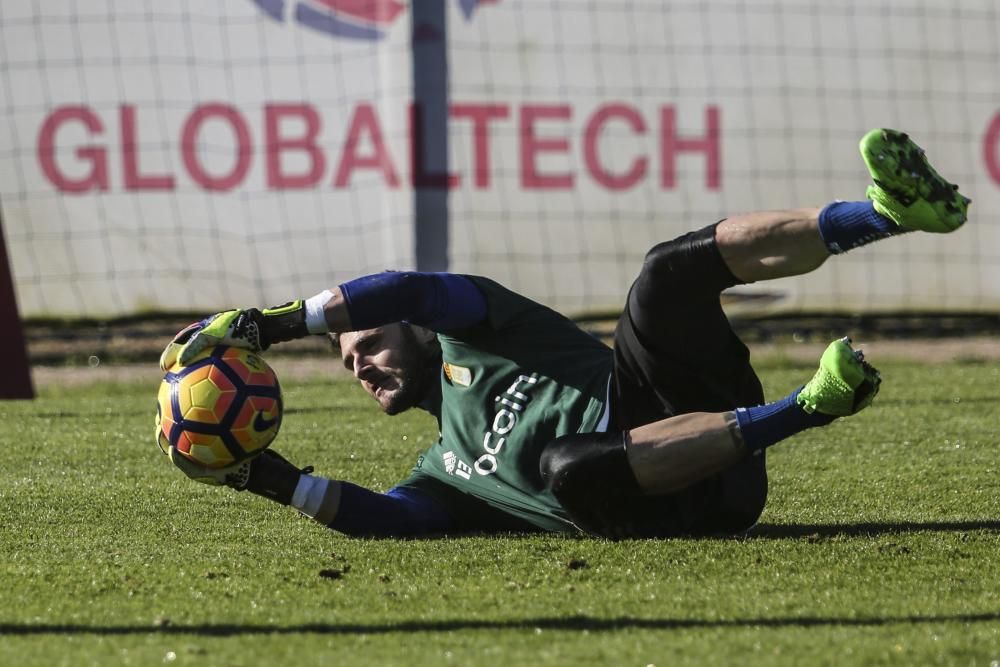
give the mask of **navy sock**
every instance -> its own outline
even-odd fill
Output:
[[[780,400],[760,406],[736,409],[735,413],[744,443],[751,453],[755,454],[784,439],[809,428],[826,425],[837,417],[816,412],[809,413],[796,403],[796,399],[802,387]]]
[[[876,212],[872,201],[856,202],[837,202],[827,205],[819,214],[819,233],[831,254],[839,254],[860,246],[891,236],[910,231],[900,227],[887,218]]]

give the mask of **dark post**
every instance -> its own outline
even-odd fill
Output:
[[[8,257],[3,229],[2,204],[0,204],[0,349],[4,356],[4,369],[0,375],[0,399],[34,399],[34,394],[25,342],[17,306],[12,273]]]
[[[413,76],[413,109],[411,114],[412,168],[415,204],[415,247],[416,269],[422,271],[447,271],[449,266],[448,153],[448,75],[446,9],[444,0],[421,0],[412,4],[412,30],[411,41]]]

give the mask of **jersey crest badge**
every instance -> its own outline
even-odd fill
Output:
[[[470,369],[447,362],[443,363],[444,372],[449,381],[457,385],[468,387],[471,385],[473,377]]]

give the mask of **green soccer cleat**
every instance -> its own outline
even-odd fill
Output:
[[[809,414],[816,412],[836,416],[848,416],[858,412],[871,404],[878,391],[881,380],[879,372],[864,360],[862,352],[851,347],[849,337],[832,342],[823,353],[818,371],[799,393],[796,402]]]
[[[875,182],[867,188],[866,196],[874,202],[875,210],[903,228],[938,233],[949,233],[966,223],[970,199],[958,192],[958,187],[942,178],[928,163],[924,151],[904,133],[889,129],[875,129],[865,134],[860,143],[861,154]]]

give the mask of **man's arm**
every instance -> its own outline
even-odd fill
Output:
[[[412,537],[446,532],[452,524],[451,515],[431,497],[412,489],[396,487],[385,493],[378,493],[349,482],[334,480],[303,473],[300,477],[293,493],[287,504],[320,523],[342,533],[356,537]],[[254,492],[254,487],[248,484],[247,489]],[[286,499],[272,498],[280,503]]]
[[[486,298],[469,279],[455,273],[386,272],[355,279],[306,299],[263,310],[253,309],[224,311],[191,326],[179,333],[161,356],[161,367],[165,370],[175,363],[186,365],[206,349],[222,343],[259,352],[273,344],[317,334],[364,330],[396,322],[407,321],[434,331],[443,331],[470,327],[480,323],[487,317]]]
[[[289,505],[322,524],[351,536],[382,537],[411,537],[444,533],[456,527],[456,523],[443,504],[428,494],[406,486],[398,486],[383,494],[346,482],[313,475],[311,467],[300,469],[273,450],[267,449],[253,459],[222,468],[205,468],[190,460],[167,443],[159,442],[160,446],[174,464],[190,478],[209,485],[230,487],[238,491],[245,490],[284,505]]]
[[[329,479],[302,472],[290,498],[277,498],[266,494],[258,494],[291,506],[322,524],[347,535],[361,537],[412,537],[446,532],[453,524],[450,514],[430,496],[405,487],[395,487],[383,495],[349,482]],[[255,492],[251,477],[247,490]]]
[[[395,487],[383,495],[348,482],[339,482],[340,488],[339,508],[333,520],[326,524],[331,528],[348,535],[358,537],[413,537],[445,533],[454,527],[451,515],[431,497],[409,488]]]
[[[331,297],[324,306],[323,313],[328,330],[337,332],[365,330],[400,321],[406,321],[434,331],[442,331],[465,328],[481,323],[487,316],[487,303],[481,291],[466,277],[452,273],[386,272],[358,278],[343,284],[331,292]]]

